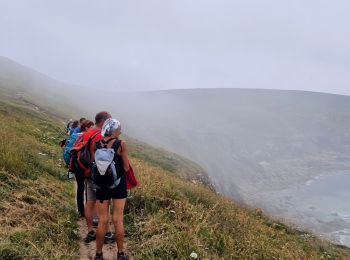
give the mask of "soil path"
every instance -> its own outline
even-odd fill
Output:
[[[89,259],[94,259],[95,254],[96,250],[96,241],[93,241],[89,243],[88,244],[84,242],[84,239],[87,233],[87,228],[86,223],[84,219],[80,219],[78,222],[80,241],[80,259],[85,260]],[[116,243],[111,243],[113,244],[104,244],[103,249],[103,255],[105,260],[115,260],[117,255],[117,250]],[[110,225],[110,230],[113,231],[113,225]]]
[[[96,241],[93,241],[89,243],[85,243],[84,240],[88,232],[87,231],[87,227],[86,222],[84,218],[78,220],[79,240],[80,238],[79,245],[79,251],[80,259],[83,260],[93,260],[96,253]],[[117,248],[116,243],[111,243],[113,244],[104,244],[103,249],[103,256],[105,260],[113,260],[117,259]],[[133,258],[128,251],[127,242],[127,238],[124,238],[124,247],[129,254],[129,260],[133,260]],[[114,226],[111,221],[109,227],[109,231],[114,232]],[[77,190],[76,182],[74,180],[75,190]],[[84,200],[85,202],[85,197]]]

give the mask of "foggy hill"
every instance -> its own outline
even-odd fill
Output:
[[[314,176],[342,169],[349,169],[350,151],[350,97],[337,95],[295,91],[224,89],[198,89],[196,90],[178,90],[131,94],[115,99],[113,113],[122,119],[129,134],[150,143],[155,144],[185,156],[197,162],[206,169],[217,190],[231,196],[248,201],[264,192],[282,189],[296,183],[305,181]]]
[[[66,114],[75,114],[77,107],[75,104],[79,91],[81,91],[82,87],[70,85],[56,80],[5,57],[0,56],[0,88],[2,92],[8,95],[15,96],[18,98],[22,98],[29,102],[32,102],[53,111],[57,111]]]
[[[298,231],[264,216],[260,210],[251,210],[214,193],[211,189],[196,182],[190,182],[177,177],[174,173],[193,171],[192,165],[185,160],[166,160],[164,152],[139,143],[137,147],[130,148],[130,159],[141,184],[128,198],[125,213],[125,226],[128,251],[134,259],[188,259],[194,251],[200,259],[272,259],[276,258],[291,259],[350,259],[350,250],[327,242],[317,238],[312,234]],[[65,136],[59,131],[65,127],[46,113],[34,110],[21,100],[0,96],[0,112],[1,136],[5,142],[0,142],[0,211],[0,259],[37,259],[40,251],[40,259],[92,259],[95,253],[95,243],[85,244],[83,240],[87,231],[84,219],[78,221],[74,196],[75,182],[67,181],[60,147],[56,144]],[[103,250],[106,259],[111,259],[116,249],[112,244]]]
[[[211,182],[217,191],[254,207],[261,207],[274,216],[321,234],[338,243],[350,246],[350,207],[348,203],[350,196],[348,185],[350,178],[350,97],[346,96],[298,91],[230,89],[198,89],[194,90],[176,90],[116,95],[110,103],[112,114],[121,119],[124,131],[136,138],[184,156],[198,163],[208,174]]]
[[[111,110],[114,117],[120,118],[124,129],[129,135],[188,157],[204,167],[218,191],[230,196],[247,201],[259,196],[262,192],[282,189],[292,184],[310,179],[310,177],[331,171],[350,168],[347,163],[350,158],[350,97],[345,96],[297,91],[290,91],[243,89],[211,89],[177,90],[131,93],[125,93],[94,91],[84,87],[67,85],[1,56],[0,56],[0,86],[2,90],[23,95],[29,100],[33,99],[36,103],[61,109],[70,114],[83,113],[93,115],[98,110]]]
[[[75,117],[84,116],[92,119],[97,111],[107,110],[122,122],[122,131],[132,137],[188,158],[201,166],[209,176],[210,181],[217,191],[254,207],[261,207],[275,216],[285,218],[302,227],[324,235],[338,243],[350,246],[350,208],[348,204],[350,197],[349,189],[343,185],[350,180],[350,97],[346,96],[309,92],[248,89],[202,89],[123,93],[101,89],[95,90],[61,83],[5,58],[0,58],[0,91],[31,101],[53,112],[61,112]]]

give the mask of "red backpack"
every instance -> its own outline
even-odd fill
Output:
[[[71,167],[74,171],[72,172],[83,171],[85,177],[89,177],[91,172],[92,160],[90,152],[91,143],[95,137],[99,134],[100,134],[100,130],[99,130],[94,133],[86,140],[84,140],[85,138],[84,137],[76,143],[72,150],[72,154]]]

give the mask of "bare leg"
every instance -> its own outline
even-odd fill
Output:
[[[113,202],[113,221],[115,229],[117,246],[118,248],[118,252],[123,252],[124,250],[124,221],[123,223],[124,217],[124,210],[126,199],[114,199]]]
[[[96,251],[97,253],[101,253],[103,247],[105,235],[108,229],[109,213],[109,208],[110,202],[109,200],[105,200],[102,204],[99,200],[97,203],[98,209],[99,220],[96,237]]]
[[[96,201],[92,200],[93,201],[87,201],[85,207],[84,214],[86,219],[88,230],[89,233],[92,229],[93,231],[93,216],[95,209]]]
[[[98,216],[98,208],[96,207],[95,206],[93,214],[93,218],[98,218],[99,214]]]

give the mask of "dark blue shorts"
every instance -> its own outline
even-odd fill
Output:
[[[125,176],[124,175],[121,179],[121,181],[117,187],[113,189],[107,189],[109,188],[103,189],[97,189],[96,192],[96,199],[97,201],[101,201],[113,199],[126,199],[128,194],[127,193],[127,185]]]

